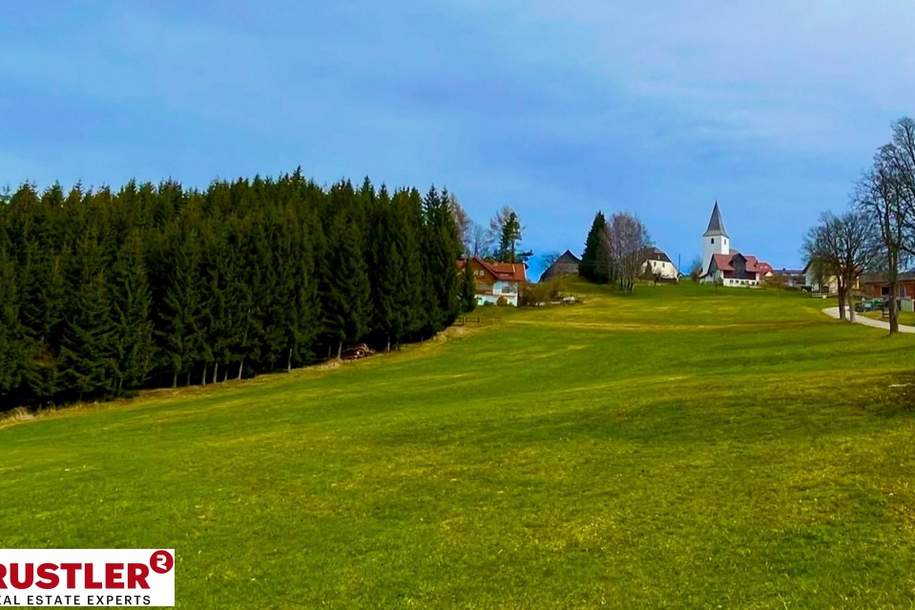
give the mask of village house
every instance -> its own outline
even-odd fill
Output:
[[[838,294],[838,278],[834,275],[827,275],[822,277],[818,274],[815,266],[812,262],[808,262],[802,272],[805,280],[805,288],[811,292],[828,295],[834,295]],[[852,289],[857,290],[861,289],[861,278],[858,278]]]
[[[522,263],[489,262],[477,257],[467,259],[458,259],[458,270],[463,273],[466,264],[470,264],[473,273],[476,299],[478,305],[493,304],[502,304],[518,307],[520,298],[526,279],[526,266]]]
[[[866,295],[874,298],[890,296],[890,286],[886,274],[880,273],[863,274],[859,281],[862,292]],[[915,298],[915,272],[910,271],[897,274],[897,297],[902,298]]]
[[[699,281],[706,283],[718,283],[727,287],[757,287],[765,278],[773,276],[773,269],[768,263],[761,261],[755,256],[742,253],[730,247],[730,238],[725,229],[718,204],[716,200],[706,231],[703,235],[703,273]]]
[[[791,269],[783,268],[773,272],[774,277],[778,278],[785,288],[792,288],[803,289],[807,287],[806,276],[803,269]]]
[[[569,249],[562,254],[541,274],[539,281],[542,282],[560,277],[571,276],[577,276],[579,273],[580,258],[573,254]]]
[[[679,273],[677,268],[665,252],[654,246],[646,247],[642,252],[642,256],[644,261],[641,267],[641,275],[648,276],[667,282],[676,282],[679,278]]]

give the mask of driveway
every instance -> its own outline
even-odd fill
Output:
[[[866,317],[856,313],[855,322],[864,325],[889,331],[889,323],[881,320],[877,320]],[[822,312],[836,319],[839,319],[839,308],[836,307],[822,309]],[[915,334],[915,326],[904,325],[900,324],[898,329],[902,333]]]

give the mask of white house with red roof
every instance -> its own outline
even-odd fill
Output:
[[[730,238],[725,229],[718,204],[716,200],[707,229],[703,236],[703,274],[699,280],[708,283],[718,283],[728,287],[757,287],[765,278],[773,275],[773,269],[767,262],[759,261],[756,256],[744,254],[730,247]]]
[[[477,305],[494,304],[502,304],[514,306],[518,306],[523,288],[526,281],[526,266],[522,263],[492,262],[486,261],[478,257],[467,259],[458,259],[458,269],[462,274],[466,264],[470,264],[473,273]]]

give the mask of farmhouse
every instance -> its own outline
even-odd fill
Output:
[[[656,247],[652,246],[642,250],[642,257],[644,261],[641,267],[641,274],[645,276],[650,276],[666,282],[678,282],[679,274],[678,270],[669,257],[665,252]]]
[[[473,272],[476,300],[478,305],[491,304],[502,304],[514,306],[518,306],[521,292],[526,281],[526,269],[523,263],[488,262],[478,257],[467,259],[458,259],[458,268],[462,273],[466,265],[470,265]]]
[[[795,269],[781,268],[783,269],[772,272],[774,276],[780,279],[784,287],[802,289],[808,287],[804,270],[800,269]]]
[[[861,290],[867,295],[871,297],[886,297],[890,295],[890,286],[886,275],[882,273],[874,273],[861,276],[860,281]],[[915,272],[911,271],[909,272],[899,273],[897,277],[897,297],[907,298],[911,298],[915,297]]]
[[[834,275],[824,275],[818,271],[813,262],[808,262],[802,272],[805,280],[805,287],[812,292],[830,295],[834,295],[838,293],[838,278]],[[856,282],[853,288],[857,290],[861,288],[861,277]]]
[[[730,247],[730,238],[725,229],[718,204],[716,200],[706,231],[703,235],[703,274],[700,279],[707,283],[719,283],[727,287],[757,287],[765,278],[773,276],[773,269],[768,263],[760,261],[754,255],[746,255]]]
[[[578,275],[579,271],[580,258],[573,254],[569,249],[562,254],[541,274],[539,281],[544,282],[559,277]]]

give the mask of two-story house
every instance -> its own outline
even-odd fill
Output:
[[[465,265],[470,264],[473,272],[477,304],[499,304],[501,298],[504,305],[518,306],[522,290],[526,281],[525,264],[518,263],[489,262],[477,257],[467,259],[459,259],[457,264],[459,273],[464,273]]]

